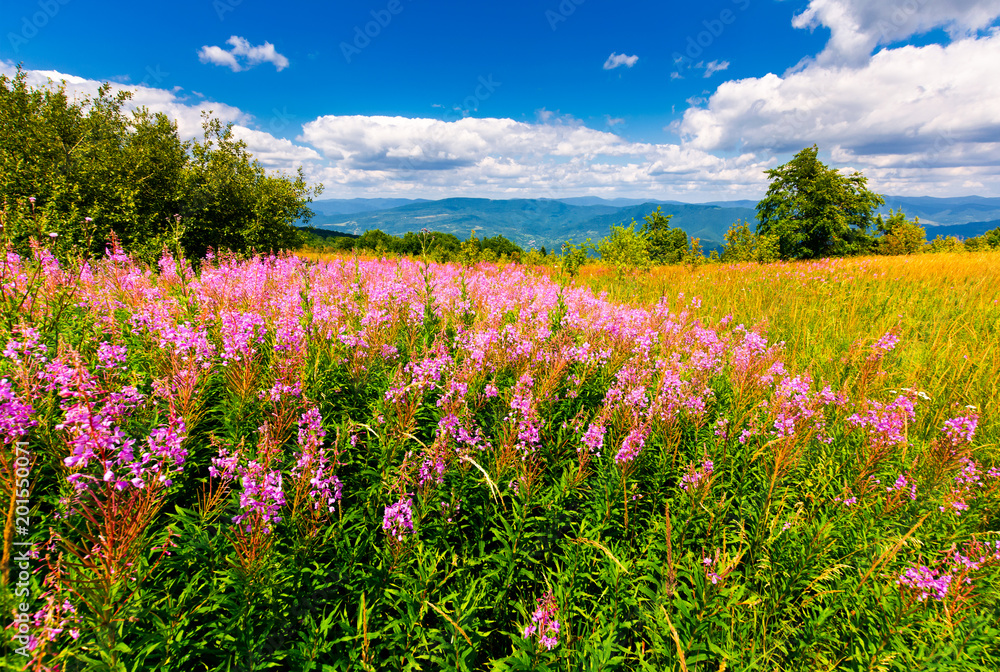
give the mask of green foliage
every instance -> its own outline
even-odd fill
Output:
[[[377,229],[368,230],[359,236],[321,231],[326,239],[318,239],[317,230],[308,229],[312,236],[307,243],[316,250],[346,251],[361,250],[380,255],[422,257],[426,256],[438,262],[457,261],[467,265],[483,261],[495,261],[502,258],[516,262],[521,261],[525,254],[524,250],[511,241],[500,235],[478,239],[473,231],[465,242],[454,235],[437,231],[424,230],[419,233],[407,232],[401,236],[396,236]],[[542,258],[536,254],[536,259]]]
[[[994,249],[1000,249],[1000,227],[987,231],[980,236],[966,239],[964,244],[967,251],[980,251]]]
[[[684,230],[668,226],[672,215],[664,215],[658,206],[655,211],[645,216],[643,225],[637,229],[635,219],[628,225],[611,225],[611,235],[602,239],[597,243],[596,248],[602,259],[615,267],[618,277],[622,277],[630,270],[647,271],[652,265],[684,264],[694,268],[706,262],[699,238],[690,238]]]
[[[771,263],[779,259],[779,241],[777,235],[771,234],[758,234],[751,231],[748,223],[737,220],[730,228],[725,235],[725,246],[721,256],[721,260],[728,263],[754,262],[763,263]]]
[[[562,247],[562,254],[558,257],[561,268],[571,277],[575,277],[578,273],[580,268],[587,260],[590,252],[595,249],[589,238],[583,243],[577,244],[569,241],[565,242]]]
[[[966,251],[966,247],[960,239],[954,236],[943,236],[939,234],[927,246],[927,251],[933,253],[940,253],[944,252],[957,253]]]
[[[317,228],[312,226],[300,227],[299,234],[303,241],[303,245],[312,249],[333,251],[354,249],[355,242],[360,236],[353,234]]]
[[[725,235],[725,245],[721,257],[724,262],[737,263],[756,261],[757,236],[746,223],[739,220],[733,223]]]
[[[188,254],[201,257],[208,248],[264,252],[295,247],[301,242],[294,224],[297,220],[308,221],[312,213],[306,205],[322,188],[308,189],[301,168],[294,178],[269,175],[247,150],[245,142],[234,138],[231,124],[223,126],[219,120],[206,116],[203,123],[205,135],[203,142],[195,141],[191,147],[191,160],[184,176],[185,196],[181,213],[184,218],[184,247]]]
[[[468,239],[460,244],[459,255],[458,261],[466,265],[471,265],[476,263],[479,259],[481,255],[481,244],[476,235],[473,228]]]
[[[909,222],[902,211],[896,212],[891,211],[887,221],[880,216],[877,223],[877,230],[880,235],[877,244],[877,249],[880,254],[893,255],[907,255],[921,252],[926,244],[926,230],[919,223],[919,217]]]
[[[63,90],[33,89],[27,86],[24,73],[19,71],[13,80],[0,76],[0,199],[14,205],[10,214],[25,213],[28,198],[34,198],[31,208],[34,223],[44,222],[44,230],[35,230],[21,217],[12,216],[8,222],[11,238],[17,249],[24,249],[29,236],[56,232],[64,244],[93,251],[102,248],[112,230],[127,247],[139,247],[168,233],[174,215],[180,212],[182,171],[185,160],[185,146],[177,139],[175,127],[163,114],[151,115],[142,109],[129,118],[121,111],[130,94],[122,92],[112,97],[109,86],[101,87],[96,97],[72,103]]]
[[[693,237],[692,236],[690,248],[686,250],[684,262],[692,271],[696,269],[707,261],[702,250],[699,238]]]
[[[688,236],[681,228],[671,228],[669,223],[673,215],[663,215],[659,205],[655,211],[644,217],[645,221],[640,231],[648,240],[649,257],[652,264],[660,265],[680,263],[686,256],[688,249]]]
[[[772,263],[780,260],[780,241],[777,235],[769,234],[757,234],[757,261],[762,264]]]
[[[989,247],[991,249],[1000,249],[1000,226],[983,234],[982,238]]]
[[[781,259],[802,259],[860,254],[869,250],[873,241],[868,232],[874,223],[874,212],[884,199],[866,188],[867,178],[857,172],[845,176],[817,160],[818,149],[815,145],[799,152],[790,162],[766,172],[771,182],[765,198],[757,204],[758,234],[777,235]]]
[[[232,128],[206,116],[204,141],[181,142],[175,123],[162,113],[152,114],[142,108],[128,114],[124,108],[131,95],[125,91],[112,95],[107,84],[95,96],[72,102],[66,95],[64,85],[56,89],[28,87],[25,73],[19,69],[14,78],[0,77],[0,201],[6,202],[4,223],[16,248],[25,250],[29,237],[57,233],[60,249],[100,252],[113,233],[125,248],[147,259],[157,258],[164,246],[174,249],[179,244],[189,256],[198,258],[210,247],[245,252],[285,249],[298,246],[302,239],[293,224],[312,215],[306,205],[322,188],[308,189],[301,171],[294,177],[268,174],[232,134]]]
[[[649,269],[651,262],[651,248],[648,234],[642,229],[636,230],[637,223],[633,220],[628,226],[611,226],[611,235],[598,241],[596,248],[602,260],[614,266],[619,275],[624,275],[628,270],[636,269],[644,271]]]

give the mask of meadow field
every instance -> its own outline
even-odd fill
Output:
[[[678,293],[702,298],[702,314],[716,320],[732,314],[734,320],[765,332],[771,341],[784,341],[787,359],[797,370],[808,370],[840,389],[850,390],[856,383],[858,358],[863,356],[863,347],[891,331],[900,339],[877,382],[879,391],[908,388],[925,392],[931,399],[925,405],[934,410],[921,418],[920,437],[927,440],[954,409],[970,405],[983,410],[977,434],[977,445],[995,449],[1000,443],[1000,427],[995,410],[1000,399],[1000,253],[995,251],[829,259],[812,262],[704,265],[695,272],[678,265],[655,268],[651,273],[617,279],[613,270],[598,265],[584,266],[580,280],[613,301],[639,304],[675,298]]]
[[[847,259],[765,265],[667,267],[625,277],[601,266],[584,266],[574,279],[553,268],[322,255],[208,258],[197,266],[168,255],[149,267],[114,249],[102,259],[61,263],[38,245],[31,260],[9,253],[1,264],[2,331],[0,498],[4,505],[3,595],[6,669],[101,670],[947,670],[1000,670],[1000,456],[995,408],[1000,360],[1000,253]]]

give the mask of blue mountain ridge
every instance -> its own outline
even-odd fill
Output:
[[[738,220],[754,223],[756,201],[745,200],[692,203],[652,199],[610,199],[588,196],[562,199],[513,199],[449,198],[437,200],[405,199],[329,199],[315,201],[309,205],[315,214],[309,225],[346,233],[362,233],[375,228],[394,235],[426,229],[454,234],[464,241],[474,230],[479,237],[502,235],[527,249],[532,246],[556,249],[565,241],[581,242],[587,238],[596,240],[609,234],[611,226],[635,221],[641,225],[643,217],[659,207],[663,213],[672,216],[671,224],[700,239],[705,250],[720,247],[730,226]],[[890,209],[901,210],[910,218],[916,217],[927,227],[929,239],[937,235],[975,236],[995,226],[1000,217],[1000,199],[974,196],[946,198],[885,196],[886,204],[878,213],[888,215]]]

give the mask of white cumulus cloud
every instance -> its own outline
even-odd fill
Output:
[[[967,37],[990,26],[1000,14],[1000,0],[811,0],[807,8],[793,19],[793,27],[814,29],[823,25],[831,31],[831,38],[817,60],[824,64],[864,65],[868,57],[877,46],[892,44],[937,28],[944,28],[952,39]]]
[[[947,45],[908,46],[880,51],[861,68],[826,67],[813,63],[800,71],[725,82],[710,97],[706,108],[688,108],[680,125],[681,134],[694,146],[709,152],[738,145],[751,150],[787,151],[807,144],[840,145],[860,153],[914,155],[929,149],[943,134],[970,146],[1000,138],[1000,78],[993,76],[1000,61],[1000,32],[985,38],[961,40]]]
[[[609,70],[614,69],[623,65],[629,68],[633,67],[638,60],[638,56],[636,55],[628,56],[623,53],[619,54],[612,52],[612,53],[605,62],[602,69]]]
[[[700,150],[673,144],[633,143],[612,132],[590,129],[577,120],[551,113],[534,123],[494,118],[465,118],[457,121],[385,116],[323,116],[305,124],[297,141],[316,147],[327,160],[327,166],[316,166],[317,176],[329,186],[332,181],[347,192],[379,185],[382,193],[404,194],[416,190],[427,196],[470,195],[492,195],[512,197],[554,197],[587,193],[611,195],[634,194],[722,194],[763,190],[765,163],[749,154],[724,159]]]
[[[233,35],[226,41],[232,48],[227,50],[217,46],[204,46],[198,51],[199,60],[203,63],[208,63],[228,67],[234,72],[246,70],[264,62],[272,63],[279,72],[289,66],[289,60],[283,55],[277,52],[273,44],[265,41],[262,45],[253,45],[245,38]]]

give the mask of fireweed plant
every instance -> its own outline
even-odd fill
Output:
[[[10,624],[26,599],[32,625],[25,644],[16,625],[5,629],[7,669],[62,670],[405,670],[428,669],[554,670],[999,669],[1000,660],[1000,478],[995,449],[976,443],[980,409],[958,407],[927,436],[912,432],[926,406],[919,393],[880,385],[900,337],[893,331],[862,345],[853,384],[836,388],[787,363],[782,345],[731,319],[705,319],[698,299],[679,297],[631,307],[527,269],[349,258],[315,264],[293,256],[209,256],[197,266],[166,253],[156,266],[140,265],[112,245],[103,258],[63,263],[37,245],[33,259],[7,252],[0,273],[4,314],[0,379],[0,499],[5,507],[3,605]],[[27,598],[15,595],[17,573],[9,567],[30,541],[20,564],[31,567]],[[18,480],[16,442],[31,446],[30,482]],[[27,499],[30,524],[16,523]]]

